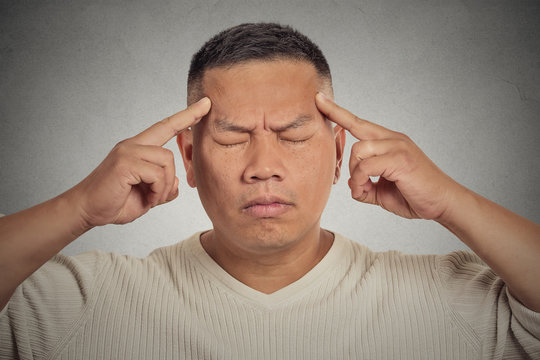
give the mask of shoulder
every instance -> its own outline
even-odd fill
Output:
[[[509,315],[509,306],[506,294],[506,286],[503,280],[474,253],[465,251],[457,251],[443,255],[439,255],[435,257],[436,276],[440,293],[445,302],[454,314],[460,314],[455,317],[464,319],[472,328],[476,328],[477,324],[485,324],[495,318],[498,312],[499,316],[505,313]]]
[[[371,271],[382,272],[399,272],[401,276],[414,275],[418,277],[428,277],[433,279],[441,286],[448,286],[454,283],[462,283],[473,278],[483,281],[494,281],[498,278],[494,272],[474,253],[465,251],[457,251],[442,255],[434,254],[409,254],[394,250],[378,252],[370,249],[364,245],[348,238],[342,235],[336,234],[336,239],[344,243],[350,250],[354,264],[367,266]]]
[[[380,272],[393,272],[397,271],[402,272],[404,271],[414,273],[423,274],[435,272],[437,255],[427,255],[407,254],[400,251],[393,250],[380,252],[371,250],[366,246],[358,242],[336,233],[336,238],[345,243],[349,250],[352,256],[352,261],[355,266],[365,266],[366,270]]]
[[[497,298],[503,291],[504,283],[500,277],[489,267],[484,263],[482,259],[472,252],[462,251],[458,251],[443,255],[437,256],[435,264],[438,278],[440,282],[441,288],[446,297],[452,302],[458,297],[462,300],[466,297],[471,301],[480,301],[487,296]]]
[[[198,232],[183,240],[168,246],[158,248],[152,251],[143,261],[147,266],[151,266],[155,268],[162,268],[168,271],[176,269],[180,266],[185,266],[185,264],[198,255],[198,250],[201,246],[198,246],[200,236],[202,232]]]
[[[0,315],[0,338],[3,338],[2,346],[21,354],[32,354],[44,357],[52,351],[61,339],[69,335],[70,329],[76,329],[85,322],[91,312],[95,299],[95,291],[99,284],[98,278],[110,268],[109,255],[100,251],[93,251],[74,256],[68,256],[61,254],[56,255],[19,285]]]
[[[467,273],[485,270],[485,269],[489,269],[482,259],[472,252],[466,251],[457,251],[446,254],[436,256],[436,262],[437,268],[440,272],[449,276],[458,273]]]
[[[19,353],[40,354],[45,356],[58,350],[91,319],[95,317],[95,309],[111,308],[115,306],[120,307],[131,299],[143,296],[146,292],[155,290],[174,279],[175,255],[183,253],[184,241],[170,246],[157,249],[148,256],[143,258],[100,251],[91,251],[72,256],[58,254],[52,258],[19,286],[0,315],[0,336],[2,347],[14,349]]]
[[[109,254],[102,251],[90,251],[73,256],[69,256],[62,254],[57,254],[35,272],[20,285],[21,289],[25,294],[25,298],[44,304],[48,303],[53,298],[69,298],[78,297],[86,301],[97,279],[101,273],[108,271],[111,265],[115,254]]]
[[[414,292],[437,293],[438,282],[436,272],[436,255],[420,255],[408,254],[398,251],[390,251],[378,252],[370,249],[364,245],[340,235],[336,235],[336,239],[343,243],[348,250],[347,258],[350,259],[350,266],[348,270],[348,275],[355,278],[360,282],[362,287],[384,289],[393,295],[401,291]]]

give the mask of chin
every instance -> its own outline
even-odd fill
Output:
[[[250,229],[245,229],[239,232],[240,236],[243,240],[243,245],[253,251],[260,252],[279,251],[287,248],[299,241],[304,232],[299,229],[290,229],[283,224],[278,224],[270,222],[266,222],[262,221],[257,227]]]

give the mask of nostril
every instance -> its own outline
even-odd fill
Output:
[[[269,168],[260,168],[249,171],[245,174],[249,182],[257,182],[271,180],[281,180],[283,176],[281,175],[282,171],[278,169],[267,167]]]
[[[276,149],[272,147],[266,142],[257,142],[259,143],[254,143],[252,152],[243,174],[244,181],[253,183],[254,182],[259,182],[271,180],[282,180],[285,172],[281,154],[277,153]]]

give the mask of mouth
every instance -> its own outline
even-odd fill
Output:
[[[242,210],[246,214],[258,218],[273,218],[282,215],[292,208],[293,204],[290,202],[281,198],[274,196],[263,196],[254,199],[250,201],[246,204]]]

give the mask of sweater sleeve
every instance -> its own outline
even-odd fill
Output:
[[[94,251],[71,257],[59,254],[54,257],[23,282],[16,290],[11,298],[0,314],[0,359],[36,359],[45,358],[64,341],[83,323],[93,304],[92,293],[97,285],[96,278],[98,273],[105,270],[105,253]]]
[[[450,309],[450,316],[463,333],[478,344],[482,359],[540,359],[540,314],[529,309],[522,304],[511,295],[505,283],[476,255],[472,253],[459,251],[437,258],[437,267],[443,295]]]

